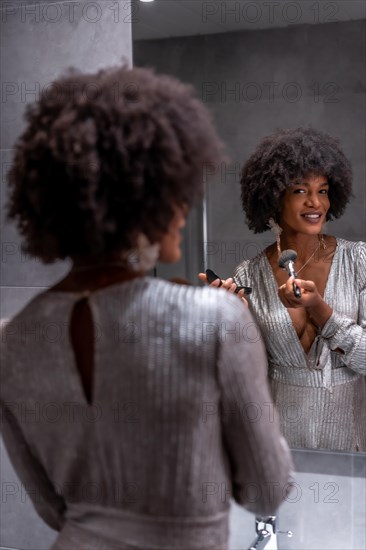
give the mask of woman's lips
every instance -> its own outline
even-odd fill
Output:
[[[315,224],[322,220],[322,214],[318,213],[306,213],[301,215],[308,223]]]

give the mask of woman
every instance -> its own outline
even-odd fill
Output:
[[[266,347],[269,363],[268,373],[273,399],[279,410],[282,430],[291,447],[341,450],[348,451],[366,451],[366,396],[365,392],[366,350],[366,243],[349,241],[323,234],[324,225],[327,221],[341,216],[351,195],[351,167],[336,141],[325,133],[310,128],[293,130],[283,130],[267,137],[260,143],[243,168],[241,180],[242,204],[250,229],[257,233],[264,232],[270,227],[276,233],[276,241],[253,259],[243,261],[237,268],[233,279],[224,281],[224,287],[234,292],[236,285],[248,285],[254,287],[248,303],[261,330]],[[297,255],[294,266],[297,274],[296,280],[278,265],[281,252],[289,249],[296,251]],[[301,289],[301,297],[295,297],[293,283]]]
[[[245,411],[252,402],[263,408],[269,402],[263,346],[220,333],[220,326],[243,326],[252,319],[235,296],[228,300],[226,293],[175,284],[145,276],[158,260],[175,263],[180,257],[181,233],[189,207],[202,192],[201,167],[223,153],[204,106],[194,97],[191,89],[174,79],[140,69],[117,68],[88,75],[75,74],[59,79],[27,113],[27,128],[19,139],[10,176],[9,217],[17,221],[28,252],[47,263],[66,258],[73,260],[70,273],[52,288],[36,297],[3,328],[4,354],[1,365],[2,432],[11,460],[42,518],[59,533],[53,550],[88,549],[227,549],[229,494],[249,509],[261,514],[272,514],[286,495],[291,467],[290,453],[279,431],[277,416],[273,424],[262,414],[254,419]],[[47,338],[49,327],[65,328],[58,338]],[[34,410],[38,421],[28,422],[25,410]],[[38,339],[31,328],[39,327]]]

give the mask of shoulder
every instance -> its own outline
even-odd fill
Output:
[[[6,368],[15,376],[17,370],[13,364],[16,360],[19,370],[30,363],[30,355],[36,350],[41,350],[45,344],[53,339],[56,328],[60,332],[62,328],[55,310],[55,304],[50,295],[46,292],[42,292],[34,297],[17,313],[14,316],[0,320],[1,356],[2,362],[1,367],[2,375],[5,375]]]
[[[337,247],[338,246],[343,250],[350,253],[351,254],[357,254],[361,253],[362,255],[366,254],[366,242],[362,241],[350,241],[345,239],[339,238],[336,239],[337,243]]]
[[[245,280],[248,284],[250,281],[253,273],[257,274],[259,270],[263,264],[265,257],[266,252],[263,250],[257,255],[253,258],[244,260],[237,266],[234,272],[234,279],[240,283],[244,284]]]
[[[182,315],[191,315],[198,319],[205,318],[220,321],[227,319],[240,318],[246,318],[250,315],[248,310],[238,296],[230,293],[225,290],[206,286],[202,287],[182,285],[161,280],[157,280],[151,290],[155,287],[156,291],[164,297],[163,302],[169,307],[172,312],[178,308]]]
[[[337,238],[337,247],[339,247],[340,256],[339,258],[341,262],[357,275],[357,281],[362,289],[366,286],[366,242],[362,241],[350,241],[343,239]]]
[[[8,327],[11,321],[11,320],[7,318],[4,318],[0,319],[0,337],[1,347],[2,351],[4,349],[3,346],[6,342],[6,336],[8,331]]]
[[[338,237],[336,237],[337,245],[345,249],[350,250],[366,250],[366,242],[364,241],[350,241],[346,239],[342,239]]]
[[[348,257],[357,266],[366,268],[366,242],[362,241],[350,241],[343,239],[337,238],[337,244],[343,257]]]
[[[44,308],[46,304],[52,302],[51,293],[46,292],[42,292],[32,297],[18,312],[13,315],[1,320],[0,322],[1,330],[4,331],[11,325],[15,326],[20,323],[24,322],[31,319],[36,320],[35,318],[44,313]]]

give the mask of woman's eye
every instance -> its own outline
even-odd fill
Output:
[[[294,194],[303,193],[307,192],[304,190],[306,189],[297,188],[293,190]]]
[[[327,195],[329,191],[328,189],[322,189],[321,191],[320,189],[320,194],[323,194]]]

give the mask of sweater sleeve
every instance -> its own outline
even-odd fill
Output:
[[[237,502],[258,515],[273,515],[292,487],[293,464],[288,446],[280,431],[278,415],[271,398],[267,381],[266,358],[259,331],[250,313],[236,297],[230,296],[223,321],[227,328],[225,337],[220,337],[218,365],[221,391],[222,420],[224,439],[232,470],[233,488],[233,496]]]
[[[16,414],[13,412],[11,404],[1,395],[0,398],[0,428],[2,437],[11,462],[25,490],[28,494],[37,512],[44,521],[54,530],[60,530],[63,524],[63,514],[65,510],[65,504],[63,499],[56,491],[50,480],[49,480],[43,467],[31,449],[24,434]],[[0,363],[2,379],[3,383],[8,368],[6,339],[4,335],[9,319],[0,319],[0,340],[1,344]],[[0,389],[4,390],[4,382]]]
[[[357,280],[359,285],[358,294],[358,316],[357,320],[351,318],[334,311],[323,327],[321,333],[322,338],[326,341],[330,349],[340,354],[345,365],[351,369],[361,374],[366,375],[366,243],[359,243],[354,260],[356,266]]]
[[[31,451],[22,432],[21,428],[18,421],[13,413],[5,403],[0,402],[0,407],[1,433],[12,464],[20,480],[32,501],[37,512],[44,521],[54,530],[60,530],[64,521],[65,504],[63,499],[56,491],[53,485],[47,476],[42,466]]]
[[[248,276],[248,272],[249,260],[245,260],[235,268],[233,276],[233,279],[236,284],[240,286],[251,286]]]

